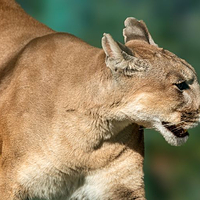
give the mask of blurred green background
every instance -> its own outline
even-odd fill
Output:
[[[72,33],[92,45],[97,47],[101,47],[101,38],[104,32],[109,33],[118,41],[123,42],[122,30],[124,21],[129,15],[145,21],[154,40],[159,46],[169,50],[188,61],[196,70],[200,76],[200,68],[199,64],[200,58],[200,0],[104,0],[26,0],[17,0],[21,5],[30,15],[57,31]],[[147,130],[145,132],[145,162],[144,164],[146,195],[147,200],[200,200],[200,127],[189,131],[190,137],[187,143],[181,147],[172,147],[167,144],[158,132]]]

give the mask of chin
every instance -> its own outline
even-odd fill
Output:
[[[158,122],[153,125],[155,130],[159,131],[164,138],[170,145],[175,146],[180,146],[184,144],[185,144],[189,137],[189,135],[188,131],[179,126],[170,124],[166,122]]]

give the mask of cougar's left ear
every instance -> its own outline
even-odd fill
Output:
[[[126,43],[131,40],[142,40],[148,42],[149,44],[157,46],[157,45],[153,40],[147,28],[146,24],[142,21],[140,19],[140,21],[132,17],[128,17],[125,21],[124,23],[125,27],[123,30],[124,39],[125,43]]]
[[[134,56],[131,50],[126,46],[120,43],[115,42],[111,35],[109,34],[105,34],[104,32],[104,35],[102,39],[102,46],[104,51],[106,55],[106,65],[114,72],[120,72],[130,76],[134,74],[137,71],[145,71],[149,66],[149,65],[145,60],[134,57]]]

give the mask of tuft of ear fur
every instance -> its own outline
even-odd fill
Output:
[[[125,43],[126,43],[131,40],[142,40],[148,42],[149,44],[157,46],[157,45],[153,40],[148,30],[146,25],[143,21],[139,20],[136,19],[132,17],[128,17],[125,21],[124,23],[125,27],[123,30],[123,34]]]
[[[140,71],[144,71],[148,69],[149,68],[149,64],[145,60],[138,58],[134,57],[134,56],[131,50],[126,46],[120,43],[115,42],[111,35],[109,34],[105,34],[104,32],[104,35],[102,39],[102,46],[104,51],[106,55],[106,64],[113,72],[117,73],[119,72],[124,74],[125,75],[132,76],[135,72]]]

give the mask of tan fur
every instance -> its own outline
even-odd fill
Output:
[[[187,137],[181,139],[176,137],[163,126],[161,122],[165,122],[180,126],[185,129],[193,126],[199,121],[199,87],[194,69],[183,60],[156,45],[148,32],[145,24],[132,18],[128,18],[125,22],[124,36],[126,45],[117,44],[108,33],[103,35],[102,42],[103,50],[91,46],[72,35],[63,33],[57,33],[31,18],[12,0],[0,0],[0,25],[1,29],[0,38],[0,76],[1,80],[0,91],[0,200],[24,200],[37,197],[46,199],[111,200],[130,199],[145,200],[143,177],[144,140],[142,126],[155,129],[161,132],[167,141],[173,145],[180,145],[186,141]],[[175,84],[181,81],[186,81],[190,88],[180,91]]]

